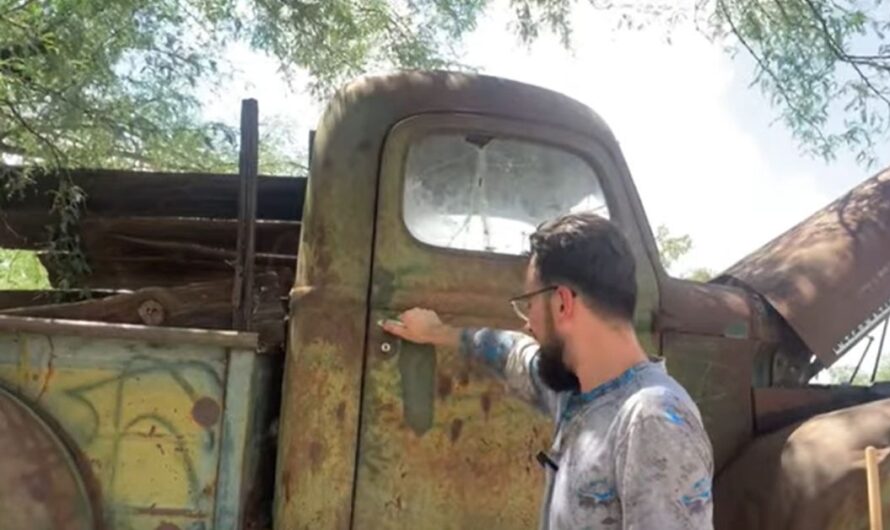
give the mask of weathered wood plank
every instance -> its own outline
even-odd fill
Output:
[[[231,293],[233,281],[230,277],[222,280],[187,284],[175,287],[153,287],[84,301],[15,308],[0,310],[1,315],[24,316],[57,319],[94,321],[157,326],[214,329],[232,329],[232,304]],[[261,345],[265,348],[277,348],[283,345],[285,334],[285,303],[280,295],[281,289],[278,276],[273,273],[266,273],[257,277],[255,292],[256,308],[252,315],[255,330],[259,332]]]
[[[187,328],[167,328],[139,325],[58,319],[50,319],[9,315],[0,315],[0,332],[28,333],[93,337],[138,341],[179,344],[184,343],[203,344],[252,350],[257,347],[258,337],[257,333],[252,333],[223,330],[210,330]]]
[[[0,292],[0,310],[5,309],[45,305],[56,303],[71,303],[85,300],[87,298],[83,290],[57,290],[53,291],[45,290],[4,290]],[[120,293],[116,291],[100,290],[94,290],[89,293],[92,298],[99,298]]]
[[[79,233],[87,256],[110,254],[105,248],[116,246],[115,241],[128,237],[141,239],[199,244],[210,247],[235,250],[237,237],[237,219],[220,219],[165,217],[109,217],[89,216],[82,220]],[[7,248],[38,249],[46,244],[46,225],[52,221],[46,213],[11,211],[0,213],[0,247]],[[295,256],[299,245],[300,223],[296,221],[263,220],[257,222],[256,243],[257,252]]]
[[[238,218],[238,174],[157,173],[111,170],[71,170],[70,174],[77,185],[85,190],[88,213],[104,216],[158,216],[224,218]],[[301,177],[260,176],[258,180],[258,219],[301,220],[307,180]],[[37,176],[35,185],[29,188],[23,200],[10,203],[0,196],[0,210],[47,211],[51,204],[51,192],[57,183],[55,177]]]
[[[231,279],[234,271],[233,264],[221,259],[192,259],[168,254],[164,255],[137,257],[119,257],[90,259],[91,274],[82,280],[82,286],[91,289],[134,290],[151,286],[170,287],[190,283]],[[274,272],[283,279],[281,293],[286,295],[295,273],[295,265],[287,265],[280,263],[271,263],[267,260],[259,258],[257,262],[257,273]],[[56,271],[48,267],[50,283],[57,283]],[[47,262],[41,254],[40,258],[46,267]]]

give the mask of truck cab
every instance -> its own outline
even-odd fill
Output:
[[[86,527],[127,527],[148,529],[258,527],[264,499],[271,502],[275,529],[535,528],[544,474],[534,456],[549,445],[552,422],[511,396],[498,381],[453,351],[403,343],[385,334],[376,323],[416,306],[432,309],[453,325],[520,328],[508,301],[521,290],[529,234],[544,220],[572,211],[593,211],[613,221],[625,233],[637,262],[638,301],[634,325],[647,352],[660,358],[697,403],[714,449],[718,528],[786,528],[769,503],[796,493],[795,485],[766,499],[751,497],[788,477],[802,477],[802,465],[782,458],[794,446],[793,429],[823,425],[820,413],[847,407],[855,415],[864,402],[886,407],[874,389],[812,387],[808,382],[815,373],[832,362],[890,297],[890,172],[880,174],[707,284],[674,278],[665,271],[642,204],[617,141],[602,119],[585,106],[553,91],[492,77],[446,72],[406,72],[354,81],[332,99],[313,137],[309,178],[297,187],[261,180],[256,261],[268,303],[258,333],[233,332],[222,314],[229,310],[227,292],[205,282],[229,275],[230,209],[191,203],[175,190],[194,189],[199,179],[168,175],[144,179],[144,189],[170,182],[171,198],[162,209],[126,193],[93,202],[94,230],[86,243],[96,260],[90,286],[110,290],[115,312],[101,301],[4,308],[0,295],[0,384],[14,407],[18,418],[29,415],[63,464],[60,479]],[[90,431],[82,428],[83,404],[97,397],[71,388],[98,388],[113,381]],[[850,486],[838,494],[834,504],[854,514],[866,481]],[[890,445],[890,418],[878,422],[869,443]],[[806,512],[820,501],[818,487],[791,509]],[[848,457],[830,464],[847,478],[859,471]],[[804,450],[816,459],[829,451],[823,436]],[[143,302],[154,300],[167,319],[147,319]],[[35,355],[20,347],[23,342],[59,345]],[[263,457],[275,454],[274,479],[262,476]],[[169,451],[186,455],[167,467],[153,465]],[[16,427],[0,420],[0,439],[15,440]],[[16,482],[0,473],[0,503]],[[843,448],[852,450],[868,440],[852,435]],[[29,502],[42,507],[53,498],[28,495]],[[770,480],[740,470],[770,469]],[[159,272],[174,258],[179,275]],[[720,485],[725,474],[735,478],[736,490]],[[98,198],[116,184],[94,185]],[[274,311],[275,296],[282,295],[287,305]],[[208,297],[203,315],[195,293]],[[161,430],[172,438],[153,447]],[[153,484],[181,486],[180,494]],[[205,203],[210,193],[188,195]],[[117,383],[139,375],[139,384]],[[174,228],[153,239],[162,226]]]
[[[669,372],[684,385],[698,405],[713,445],[717,475],[743,453],[757,435],[790,425],[818,412],[882,397],[852,389],[844,397],[807,386],[808,379],[836,356],[831,339],[863,322],[878,303],[890,299],[886,248],[890,193],[887,173],[852,193],[882,225],[870,227],[866,255],[817,278],[810,269],[832,257],[810,251],[800,234],[832,239],[834,250],[862,244],[858,220],[848,217],[847,240],[832,233],[834,216],[819,214],[707,285],[674,278],[663,269],[648,221],[616,139],[601,118],[578,102],[544,89],[486,76],[410,72],[358,81],[341,91],[326,110],[315,137],[296,283],[291,294],[289,352],[285,363],[276,498],[276,520],[281,528],[531,528],[536,524],[543,474],[533,456],[548,443],[553,425],[505,393],[502,386],[451,351],[431,351],[387,337],[374,323],[416,306],[431,308],[455,325],[519,327],[506,301],[520,289],[528,236],[541,221],[575,210],[591,210],[614,221],[627,236],[636,258],[639,296],[635,327],[648,353],[666,359]],[[821,296],[794,296],[807,278],[821,282]],[[850,293],[873,277],[869,292]],[[852,307],[840,312],[836,304],[846,296]],[[733,498],[722,511],[734,514],[735,507]]]

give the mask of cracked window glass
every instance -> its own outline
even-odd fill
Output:
[[[576,155],[558,148],[526,141],[479,134],[448,133],[425,136],[410,147],[405,168],[404,215],[407,227],[413,236],[422,242],[440,247],[515,255],[528,251],[529,237],[541,222],[566,213],[591,211],[607,218],[609,213],[599,181],[592,167]]]

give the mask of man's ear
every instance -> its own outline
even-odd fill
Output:
[[[576,299],[572,290],[566,287],[561,286],[557,288],[556,292],[558,300],[558,315],[563,318],[571,318],[576,310]]]

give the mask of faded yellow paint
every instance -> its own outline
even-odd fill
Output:
[[[223,405],[226,350],[219,347],[183,346],[155,346],[135,342],[35,335],[0,335],[0,384],[17,390],[23,398],[36,404],[36,408],[59,424],[63,434],[83,462],[89,463],[92,476],[87,481],[101,496],[102,516],[109,527],[154,530],[163,522],[181,521],[181,528],[202,520],[209,529],[213,523],[217,468],[220,456],[220,418],[211,425],[202,425],[191,415],[195,402],[204,397]]]

